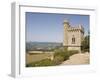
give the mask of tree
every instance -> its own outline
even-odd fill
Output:
[[[81,50],[84,52],[88,51],[89,53],[90,47],[90,36],[88,35],[86,36],[85,36],[84,40],[82,42],[82,46]]]

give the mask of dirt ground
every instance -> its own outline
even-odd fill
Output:
[[[34,54],[36,53],[32,54],[30,54],[26,53],[26,64],[37,61],[41,61],[40,60],[48,58],[48,59],[51,58],[52,55],[51,54],[43,53],[37,54],[39,53]]]
[[[90,62],[90,55],[87,51],[86,53],[80,53],[73,55],[69,58],[70,59],[65,61],[60,65],[76,65],[85,64],[89,64]]]

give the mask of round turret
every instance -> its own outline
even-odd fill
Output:
[[[69,20],[64,20],[63,24],[65,28],[69,28],[70,26],[69,22],[67,21]]]
[[[64,20],[64,24],[69,24],[69,21],[68,20]]]

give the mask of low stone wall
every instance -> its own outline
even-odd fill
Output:
[[[48,53],[49,54],[50,53],[51,54],[55,52],[51,51],[29,51],[27,52],[31,54],[36,53]]]
[[[68,47],[68,50],[79,50],[77,51],[81,52],[81,47]]]

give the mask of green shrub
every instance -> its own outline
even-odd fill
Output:
[[[66,59],[70,59],[68,58],[74,54],[78,53],[78,50],[68,50],[65,48],[63,49],[59,50],[61,49],[55,51],[54,58],[58,56],[59,56],[63,57],[63,61],[68,60]]]
[[[59,56],[63,57],[63,61],[69,58],[68,54],[68,50],[65,48],[61,48],[63,49],[59,49],[55,51],[54,58],[58,56]]]
[[[54,61],[55,65],[61,64],[64,60],[65,59],[61,56],[56,56],[53,61]]]
[[[77,50],[69,50],[68,52],[69,56],[71,56],[78,53],[80,52]]]
[[[86,49],[82,50],[82,53],[86,52],[90,52],[89,49]]]
[[[25,66],[30,67],[44,66],[50,66],[54,65],[54,62],[49,59],[43,59],[43,60],[31,63],[30,63]]]

